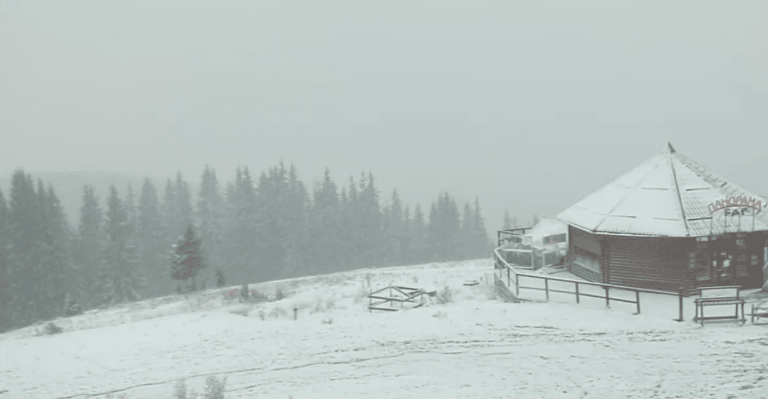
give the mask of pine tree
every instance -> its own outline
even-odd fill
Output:
[[[147,282],[144,292],[146,297],[154,297],[169,293],[170,289],[169,280],[167,276],[167,250],[166,243],[168,239],[165,228],[163,227],[164,219],[156,188],[147,176],[142,186],[139,200],[137,220],[137,226],[139,241],[139,268],[142,275],[146,276]]]
[[[413,235],[413,221],[411,218],[410,207],[406,205],[403,215],[403,228],[401,245],[403,264],[405,265],[409,265],[414,263],[413,245],[412,241]]]
[[[196,280],[197,276],[207,265],[201,248],[200,241],[195,235],[193,225],[189,224],[183,237],[179,239],[178,243],[173,246],[173,251],[171,271],[170,275],[174,280],[191,281],[189,291],[194,291],[197,289]]]
[[[286,247],[286,254],[285,267],[283,277],[285,278],[294,277],[307,266],[308,255],[306,249],[309,244],[308,217],[308,193],[303,183],[299,180],[295,166],[291,165],[288,175],[289,196],[285,202],[286,206],[286,212],[285,219],[286,227],[289,237]]]
[[[415,209],[412,228],[411,229],[411,237],[410,239],[412,251],[412,258],[414,263],[423,263],[428,261],[427,234],[427,226],[424,214],[419,204],[417,204]]]
[[[465,203],[462,219],[461,234],[461,259],[471,259],[475,253],[476,242],[475,233],[475,217],[472,209],[469,203]]]
[[[49,305],[47,315],[48,319],[63,315],[66,303],[68,281],[74,280],[72,267],[70,263],[70,232],[64,212],[59,200],[54,191],[53,187],[49,184],[46,191],[40,183],[40,198],[45,209],[44,213],[45,217],[44,231],[45,257],[43,261],[45,266],[45,291],[47,295]],[[73,285],[70,290],[77,289]]]
[[[116,188],[112,185],[110,189],[110,195],[108,199],[107,206],[105,234],[106,244],[104,250],[101,278],[103,282],[104,304],[112,305],[129,301],[136,301],[141,297],[139,293],[144,286],[144,280],[139,273],[136,243],[131,239],[130,228],[124,202],[120,199]]]
[[[176,218],[175,223],[177,234],[181,234],[191,222],[193,224],[193,210],[189,191],[187,182],[183,179],[182,174],[178,171],[176,179],[176,185],[174,190],[176,202],[176,210],[175,214]]]
[[[326,168],[322,182],[316,185],[314,192],[311,225],[313,253],[320,271],[325,272],[338,271],[342,258],[339,253],[342,246],[340,234],[339,221],[340,200],[337,187],[330,176],[330,170]]]
[[[364,173],[361,177],[359,197],[360,211],[361,241],[360,249],[363,261],[368,266],[381,266],[384,250],[383,244],[384,240],[382,228],[382,217],[378,191],[375,187],[373,174],[369,173],[366,180]]]
[[[394,189],[392,195],[388,213],[384,219],[387,220],[388,228],[386,229],[387,239],[386,243],[388,244],[387,253],[387,259],[389,259],[391,265],[398,265],[403,263],[402,249],[403,241],[403,221],[402,204],[398,193],[396,189]]]
[[[80,209],[80,214],[74,253],[74,258],[78,269],[80,293],[75,296],[86,308],[91,308],[99,304],[100,299],[93,294],[97,292],[98,282],[97,275],[102,264],[103,240],[103,233],[102,212],[92,186],[87,185],[83,187],[83,204]]]
[[[5,197],[0,190],[0,334],[11,329],[12,327],[10,308],[10,302],[11,296],[10,287],[11,281],[9,272],[8,255],[8,242],[10,233],[8,227],[8,210]]]
[[[11,187],[8,214],[9,243],[8,258],[8,272],[11,282],[8,290],[10,294],[9,310],[11,322],[14,327],[28,325],[45,318],[45,299],[44,286],[40,283],[43,279],[42,263],[40,261],[40,243],[43,238],[40,233],[42,221],[41,216],[42,210],[36,195],[33,180],[21,170],[17,170],[13,175]]]
[[[503,223],[503,229],[506,230],[512,229],[512,220],[509,214],[508,210],[506,211],[505,211]]]
[[[214,170],[207,165],[203,173],[199,197],[197,207],[197,218],[200,222],[200,228],[199,228],[203,251],[206,255],[208,263],[211,267],[223,274],[221,255],[221,251],[223,239],[224,219],[224,202],[220,192],[217,178]]]
[[[222,246],[225,263],[225,272],[230,281],[257,281],[260,277],[255,266],[255,261],[258,255],[258,250],[261,245],[258,241],[258,215],[256,209],[256,203],[255,190],[247,167],[243,168],[237,167],[235,182],[229,184],[227,190],[227,215],[225,231],[225,238]]]
[[[488,256],[489,251],[493,246],[491,241],[488,236],[487,231],[478,198],[476,196],[473,212],[474,221],[473,232],[473,241],[472,256],[480,258]]]

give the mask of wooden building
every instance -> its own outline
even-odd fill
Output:
[[[668,143],[664,151],[556,216],[568,225],[568,254],[565,262],[570,272],[590,281],[664,290],[677,290],[680,286],[690,289],[701,286],[738,285],[745,289],[768,287],[768,219],[762,210],[767,204],[766,198],[751,193],[713,174],[678,153]]]

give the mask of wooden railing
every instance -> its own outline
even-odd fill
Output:
[[[520,290],[524,289],[544,291],[546,296],[547,301],[549,301],[550,292],[554,292],[566,294],[573,294],[577,303],[580,303],[580,297],[590,297],[602,299],[606,300],[606,306],[610,306],[610,301],[614,301],[635,304],[637,310],[636,314],[640,314],[641,306],[640,293],[647,293],[674,296],[679,297],[679,318],[675,321],[683,321],[683,302],[685,294],[685,290],[682,286],[677,293],[673,292],[647,289],[610,284],[580,281],[572,279],[553,277],[529,273],[516,269],[516,267],[509,264],[499,252],[499,248],[494,249],[495,267],[495,271],[501,274],[499,277],[503,283],[503,276],[505,269],[507,274],[506,278],[508,291],[513,294],[515,298],[520,299]],[[574,284],[574,291],[558,290],[549,288],[549,281],[556,281]],[[604,289],[605,295],[595,295],[579,291],[579,286],[589,286],[600,287]],[[523,286],[520,283],[522,278],[535,279],[544,280],[544,288],[539,287]],[[615,297],[610,297],[610,290],[630,292],[634,293],[635,299],[633,300]]]

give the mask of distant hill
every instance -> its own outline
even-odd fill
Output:
[[[41,179],[46,186],[50,183],[53,187],[60,200],[71,226],[76,228],[82,201],[83,186],[89,183],[93,186],[101,207],[105,207],[110,185],[114,183],[122,199],[124,199],[129,183],[132,187],[137,205],[140,193],[145,177],[127,173],[99,171],[95,172],[27,172],[36,180]],[[12,175],[0,176],[0,188],[7,199],[10,190]],[[149,177],[158,191],[158,195],[162,201],[163,194],[167,179]],[[199,186],[198,182],[187,181],[194,207],[196,202]]]

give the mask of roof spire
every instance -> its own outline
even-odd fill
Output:
[[[669,153],[675,153],[675,149],[672,146],[670,142],[668,142],[668,149]]]

